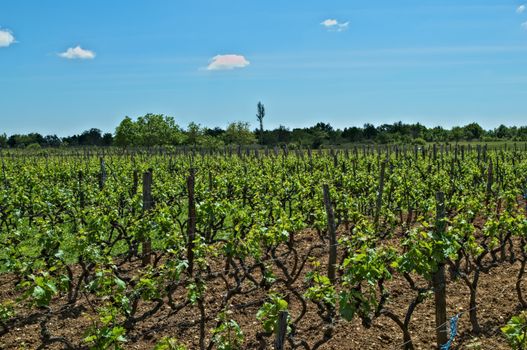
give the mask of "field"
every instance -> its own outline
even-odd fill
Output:
[[[356,147],[345,150],[302,151],[225,149],[221,151],[185,150],[88,150],[34,153],[13,151],[0,153],[0,349],[362,349],[431,349],[452,339],[451,349],[521,349],[527,322],[502,330],[509,320],[527,307],[524,271],[527,264],[527,153],[523,144],[489,148],[479,145],[404,147]],[[457,327],[451,327],[451,318],[459,317]]]

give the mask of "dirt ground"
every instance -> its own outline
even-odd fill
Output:
[[[516,294],[515,285],[519,263],[504,262],[481,276],[478,291],[478,318],[483,331],[479,335],[472,334],[468,313],[469,289],[461,280],[449,280],[447,285],[448,317],[461,313],[458,330],[452,349],[509,349],[500,329],[511,317],[520,311]],[[190,349],[197,349],[199,342],[199,311],[197,307],[189,305],[174,315],[166,302],[156,315],[141,322],[127,335],[128,342],[123,345],[124,349],[151,349],[160,338],[167,336],[176,338]],[[337,317],[333,337],[319,349],[402,349],[403,339],[399,327],[387,317],[381,316],[374,319],[371,328],[366,329],[356,317],[351,323]],[[55,313],[47,325],[52,336],[66,338],[79,349],[86,331],[97,318],[84,298],[80,299],[76,307],[64,314],[57,311],[67,303],[64,297],[54,299],[51,308]],[[262,331],[262,326],[256,318],[257,311],[268,293],[259,288],[245,295],[236,295],[230,302],[231,317],[240,325],[245,337],[244,349],[259,349],[257,333]],[[35,309],[29,311],[21,305],[16,305],[18,320],[11,330],[0,338],[0,349],[36,349],[41,345],[40,322],[42,318]],[[415,349],[433,349],[435,340],[435,324],[433,295],[416,308],[412,318],[410,330]],[[403,318],[409,303],[415,296],[404,279],[397,277],[387,283],[391,296],[386,307]],[[308,311],[298,324],[297,338],[306,340],[311,345],[323,337],[323,324],[313,303],[308,302]],[[210,329],[216,326],[217,309],[225,289],[224,281],[218,278],[208,280],[205,304],[206,313],[211,317],[207,323],[207,345],[211,335]],[[14,286],[14,276],[7,274],[0,276],[0,300],[15,299],[19,293]],[[314,232],[308,231],[296,237],[295,247],[301,256],[319,239]],[[289,307],[292,318],[296,317],[300,309],[299,303],[292,298]],[[300,277],[294,286],[301,294],[307,289],[305,278]],[[323,249],[313,251],[313,255],[323,261],[327,258]],[[181,301],[187,296],[183,286],[175,294]],[[55,343],[46,348],[53,349],[63,349],[63,344]],[[272,349],[272,338],[267,338],[267,348]],[[302,276],[311,269],[310,264],[305,265]],[[222,268],[220,262],[212,268]],[[128,269],[133,270],[136,266],[128,265]]]

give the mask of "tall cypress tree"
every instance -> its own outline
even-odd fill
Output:
[[[256,116],[258,121],[259,121],[260,127],[260,144],[263,144],[264,140],[263,139],[263,119],[265,116],[265,110],[264,105],[260,102],[258,102],[257,107],[257,112]]]

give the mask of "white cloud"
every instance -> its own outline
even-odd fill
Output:
[[[516,12],[519,14],[522,14],[527,8],[525,4],[522,5],[521,5],[517,8]]]
[[[8,47],[15,42],[15,39],[11,31],[10,31],[6,29],[0,29],[0,47]]]
[[[348,29],[349,25],[349,21],[345,22],[339,22],[338,20],[334,19],[327,19],[320,23],[323,26],[329,30],[332,31],[336,31],[340,32],[345,30]]]
[[[320,23],[324,26],[330,28],[328,27],[333,27],[337,25],[338,23],[338,21],[334,19],[327,19]]]
[[[209,70],[231,70],[237,68],[242,68],[247,67],[250,63],[244,56],[240,55],[230,54],[224,55],[218,55],[212,58],[209,64],[206,69]]]
[[[522,22],[521,27],[527,30],[527,21],[523,23]]]
[[[96,55],[93,51],[83,49],[79,46],[77,46],[73,48],[69,48],[64,52],[59,54],[60,57],[68,59],[94,59]]]
[[[347,29],[349,26],[349,22],[347,21],[348,22],[340,23],[338,25],[338,31],[342,31]]]

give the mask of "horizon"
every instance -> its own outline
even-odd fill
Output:
[[[319,123],[329,124],[334,130],[343,132],[345,129],[356,128],[363,129],[368,124],[372,124],[376,129],[384,125],[394,125],[401,122],[404,125],[415,125],[419,124],[425,127],[429,130],[439,127],[443,128],[444,130],[451,131],[453,127],[458,127],[462,128],[473,123],[480,125],[485,132],[492,132],[498,129],[502,125],[508,128],[527,128],[527,123],[514,125],[510,124],[500,124],[492,128],[486,128],[482,126],[477,122],[473,122],[461,125],[454,125],[450,127],[444,127],[440,125],[426,125],[420,122],[412,123],[406,123],[400,120],[392,123],[375,124],[373,123],[366,123],[362,125],[349,125],[342,127],[337,127],[329,123],[322,121],[309,125],[298,127],[290,127],[287,125],[280,125],[271,128],[267,127],[263,127],[265,131],[274,131],[284,126],[287,130],[292,131],[296,129],[309,129],[314,127]],[[74,136],[78,136],[93,129],[100,131],[102,135],[109,133],[115,135],[116,127],[112,130],[105,130],[101,129],[96,126],[94,126],[75,133],[67,134],[60,134],[54,133],[46,134],[35,130],[22,133],[16,133],[10,134],[0,131],[0,137],[4,134],[7,136],[20,135],[39,134],[42,136],[56,136],[60,138],[66,138]],[[206,126],[200,125],[200,127],[212,130],[219,127],[221,130],[225,130],[227,126]],[[251,125],[250,130],[257,133],[259,128],[255,125]],[[187,132],[187,126],[180,125],[178,124],[182,131]],[[130,118],[135,122],[138,118]]]
[[[183,4],[166,1],[151,3],[119,0],[109,3],[99,0],[83,4],[59,0],[47,4],[34,0],[22,3],[12,1],[4,5],[0,14],[0,83],[3,87],[0,99],[0,134],[23,134],[31,132],[68,136],[93,128],[112,133],[126,115],[133,119],[148,113],[170,115],[184,130],[191,121],[206,127],[224,127],[232,121],[244,121],[256,128],[256,103],[261,100],[267,111],[264,127],[271,130],[282,124],[290,129],[308,127],[324,121],[339,129],[371,123],[376,126],[401,121],[407,124],[419,123],[428,127],[441,126],[447,129],[475,122],[488,131],[502,124],[522,126],[527,118],[523,105],[527,97],[527,69],[524,58],[527,51],[527,12],[524,1],[430,1],[424,5],[416,0],[408,0],[395,3],[384,0],[376,2],[335,0],[324,2],[282,3],[276,0],[255,4],[234,0],[227,4],[201,0]]]

